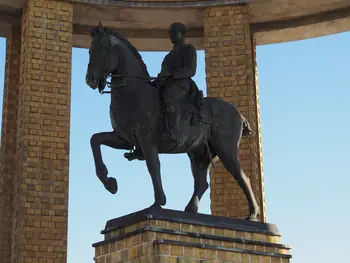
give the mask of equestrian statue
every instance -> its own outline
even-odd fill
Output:
[[[233,104],[219,98],[203,97],[202,93],[192,79],[196,72],[197,62],[196,50],[193,45],[185,43],[186,27],[180,23],[172,23],[169,29],[169,36],[174,48],[165,56],[162,64],[161,71],[155,79],[150,76],[139,52],[129,41],[114,29],[104,28],[101,24],[97,27],[90,30],[92,40],[89,52],[89,61],[86,77],[86,84],[93,89],[98,89],[101,94],[109,93],[111,97],[110,110],[110,117],[113,131],[93,134],[90,141],[95,164],[96,174],[107,190],[114,195],[118,191],[117,179],[108,176],[108,171],[103,161],[101,151],[101,144],[115,149],[128,150],[124,155],[128,160],[144,160],[146,164],[153,183],[155,201],[151,207],[160,208],[166,204],[166,198],[162,185],[159,154],[179,154],[186,153],[190,160],[192,173],[194,178],[194,192],[184,211],[197,213],[200,200],[209,186],[207,179],[207,171],[216,158],[220,159],[224,166],[234,178],[245,193],[250,208],[246,220],[258,220],[260,209],[251,187],[250,181],[241,168],[238,156],[239,144],[242,136],[247,136],[251,134],[250,125]],[[110,91],[105,91],[106,87],[110,87]],[[110,77],[110,82],[106,81]]]

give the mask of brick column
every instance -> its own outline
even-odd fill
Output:
[[[237,5],[233,6],[215,7],[206,9],[204,13],[205,46],[206,64],[207,86],[208,96],[219,97],[223,98],[227,101],[232,102],[237,106],[240,111],[249,121],[253,130],[252,134],[249,138],[245,138],[241,141],[240,150],[240,157],[242,168],[250,179],[256,197],[261,207],[261,221],[265,221],[265,205],[263,187],[263,181],[262,158],[259,113],[258,90],[257,85],[256,70],[255,47],[252,34],[251,34],[246,5]],[[213,215],[225,216],[242,218],[248,216],[248,210],[247,201],[242,191],[237,184],[224,168],[220,162],[217,167],[211,171],[211,209]]]
[[[16,145],[17,112],[18,94],[19,86],[21,38],[21,32],[20,27],[12,27],[9,36],[7,37],[6,52],[5,79],[4,85],[3,100],[2,125],[0,163],[0,258],[2,263],[10,263],[11,254],[12,213],[13,199],[13,179],[15,175]]]
[[[13,209],[14,221],[12,235],[12,263],[36,262],[51,263],[65,263],[67,251],[68,184],[69,160],[71,60],[72,44],[72,27],[73,11],[72,4],[64,2],[43,0],[27,0],[23,10],[22,25],[21,69],[18,111],[17,142],[17,167],[14,185],[15,198]]]

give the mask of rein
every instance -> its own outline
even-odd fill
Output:
[[[157,79],[156,77],[149,77],[133,76],[129,76],[118,74],[110,74],[106,76],[106,79],[109,77],[122,78],[133,78],[141,80],[144,82],[148,82]],[[112,83],[114,82],[108,82],[106,81],[107,87],[111,89],[116,88],[122,87],[128,85],[128,83],[114,84]],[[112,92],[110,91],[100,91],[101,94],[109,94]]]

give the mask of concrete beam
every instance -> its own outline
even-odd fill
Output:
[[[3,7],[18,8],[22,8],[24,4],[25,0],[0,0],[0,6]]]
[[[261,45],[278,43],[301,40],[305,39],[319,37],[339,33],[350,31],[350,6],[347,7],[299,17],[291,19],[260,23],[252,23],[252,31],[255,35],[257,44]]]
[[[130,38],[126,38],[141,52],[142,51],[167,51],[171,50],[172,46],[172,45],[168,38],[159,38],[155,39],[153,38],[146,38],[128,37]],[[74,34],[73,39],[74,47],[85,48],[90,48],[91,38],[89,35],[84,35]],[[202,50],[204,45],[204,39],[202,38],[189,38],[188,37],[187,42],[193,44],[196,48],[198,50]]]

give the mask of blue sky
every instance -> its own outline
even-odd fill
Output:
[[[263,154],[268,223],[276,223],[283,236],[281,242],[292,245],[293,263],[316,263],[344,262],[344,251],[348,250],[350,231],[348,226],[350,195],[348,188],[350,184],[350,142],[349,138],[350,132],[350,32],[336,35],[302,41],[257,47],[261,115],[261,122],[263,137]],[[94,251],[90,244],[102,240],[100,233],[108,219],[121,216],[145,208],[153,203],[153,188],[145,164],[141,162],[129,162],[123,158],[123,151],[118,151],[103,147],[103,155],[110,174],[119,180],[119,193],[113,196],[106,191],[96,177],[89,141],[92,134],[111,130],[109,115],[109,95],[102,96],[88,88],[84,81],[89,52],[85,49],[73,49],[72,86],[70,181],[68,263],[93,262]],[[183,210],[192,194],[193,182],[188,160],[186,155],[161,156],[163,182],[168,201],[166,208]],[[160,64],[165,53],[142,53],[151,75],[156,75],[160,69]],[[198,69],[195,79],[201,89],[205,90],[205,76],[204,51],[198,51]],[[5,50],[5,39],[0,38],[0,83],[3,83],[3,73]],[[200,206],[200,213],[210,213],[209,191],[206,192]],[[0,89],[0,98],[4,89]]]

